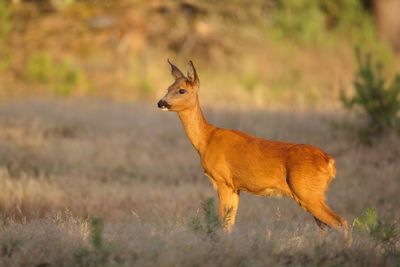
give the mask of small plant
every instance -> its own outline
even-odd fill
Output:
[[[381,222],[378,218],[377,210],[373,208],[368,208],[364,210],[363,214],[353,220],[353,227],[355,231],[364,232],[368,233],[375,239],[382,242],[388,242],[392,240],[397,236],[397,232],[396,228],[394,224],[389,224]]]
[[[191,227],[194,231],[202,233],[207,237],[215,240],[218,236],[218,234],[226,224],[230,217],[231,210],[226,211],[223,219],[221,221],[219,218],[215,208],[214,199],[210,198],[203,201],[202,206],[204,216],[202,220],[198,214],[191,219]]]
[[[376,209],[372,208],[366,208],[362,214],[353,220],[353,228],[358,231],[366,231],[370,232],[371,230],[375,228],[378,223],[378,218]]]
[[[366,128],[361,130],[360,135],[363,141],[370,142],[372,137],[379,135],[390,129],[395,129],[399,124],[399,120],[398,116],[400,109],[400,74],[397,73],[389,86],[382,73],[382,64],[379,62],[374,62],[369,54],[362,55],[358,47],[355,51],[358,68],[354,82],[355,95],[351,97],[346,96],[342,90],[341,100],[345,107],[350,109],[357,106],[361,108],[368,120],[368,124]]]
[[[103,229],[103,223],[102,219],[98,218],[93,218],[91,221],[91,248],[82,247],[77,250],[75,254],[75,260],[78,266],[105,266],[109,262],[110,254],[110,246],[104,242],[102,237]]]
[[[91,222],[92,228],[92,234],[91,238],[92,244],[95,249],[100,250],[103,248],[103,242],[102,235],[104,224],[103,226],[103,221],[99,218],[93,218]]]

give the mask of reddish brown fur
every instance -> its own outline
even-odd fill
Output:
[[[225,216],[227,210],[231,211],[226,227],[230,232],[234,224],[239,201],[240,190],[259,195],[284,195],[292,198],[302,207],[313,215],[319,227],[329,226],[336,228],[342,227],[347,235],[347,222],[329,208],[325,202],[325,194],[330,182],[336,173],[335,162],[332,157],[320,149],[311,145],[287,143],[267,140],[249,135],[239,131],[217,128],[206,121],[201,110],[198,99],[199,79],[192,63],[190,62],[187,78],[177,67],[170,63],[175,82],[168,88],[168,92],[159,103],[159,107],[177,112],[185,129],[186,134],[200,155],[202,165],[206,174],[210,179],[218,193],[219,201],[219,217]],[[185,94],[179,94],[179,89],[185,89]]]

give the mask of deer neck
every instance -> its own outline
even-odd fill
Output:
[[[205,119],[202,111],[197,97],[195,105],[187,109],[178,112],[179,117],[182,123],[185,130],[187,136],[197,151],[201,154],[203,153],[207,145],[210,136],[215,127],[209,124]]]

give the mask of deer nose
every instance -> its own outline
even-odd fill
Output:
[[[166,108],[168,109],[170,106],[165,100],[160,100],[157,105],[159,106],[157,107],[162,109]]]

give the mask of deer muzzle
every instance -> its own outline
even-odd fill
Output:
[[[164,111],[168,111],[170,107],[170,105],[164,100],[160,100],[157,105],[158,107],[159,108],[163,110]]]

